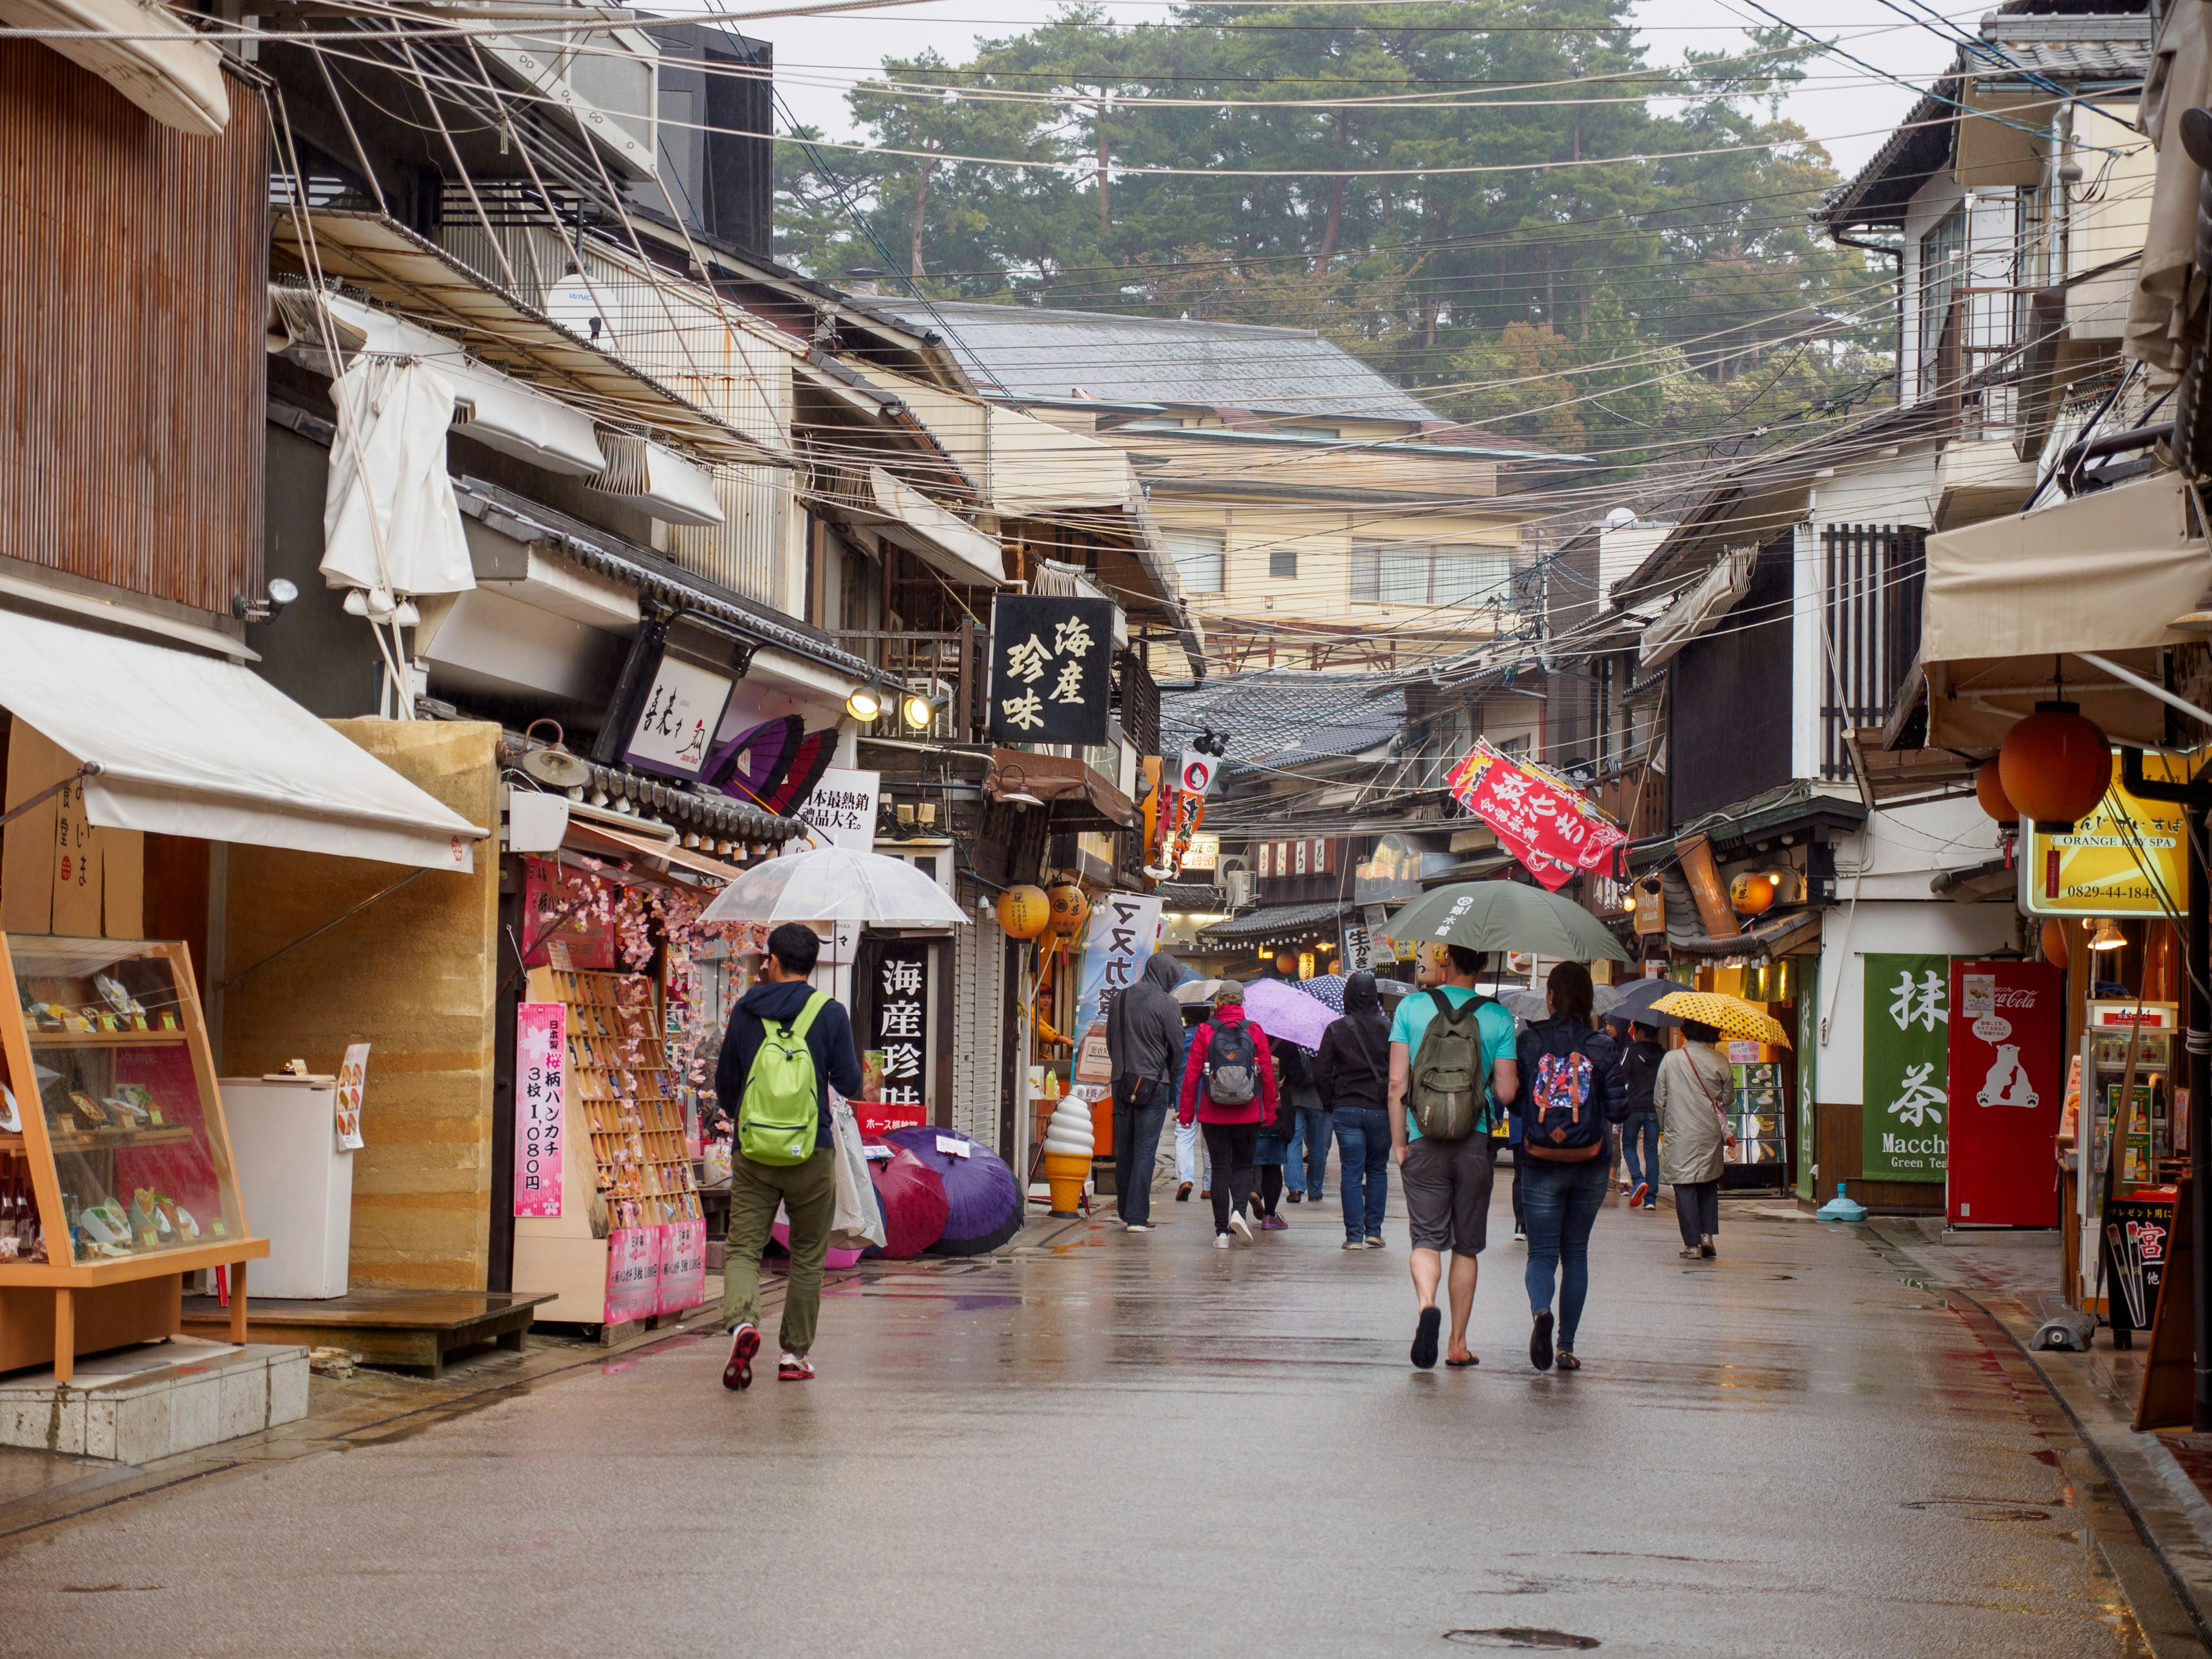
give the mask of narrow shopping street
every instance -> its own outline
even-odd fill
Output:
[[[342,1449],[228,1470],[140,1495],[9,1540],[0,1653],[107,1658],[162,1631],[165,1652],[452,1654],[507,1626],[539,1654],[1146,1654],[1386,1655],[1436,1652],[1447,1632],[1559,1631],[1618,1654],[2108,1655],[2148,1651],[2097,1550],[2064,1421],[2005,1336],[1969,1305],[1932,1290],[1874,1235],[1727,1206],[1717,1262],[1680,1262],[1671,1211],[1600,1217],[1579,1376],[1535,1375],[1503,1185],[1474,1322],[1475,1371],[1411,1370],[1403,1225],[1394,1207],[1388,1254],[1343,1254],[1334,1207],[1288,1209],[1292,1230],[1217,1253],[1199,1206],[1167,1204],[1149,1237],[1097,1221],[1036,1228],[996,1260],[871,1264],[831,1286],[813,1384],[720,1388],[720,1344],[700,1332],[479,1399],[478,1409],[368,1430]]]

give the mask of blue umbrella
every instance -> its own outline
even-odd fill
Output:
[[[1344,1012],[1343,994],[1346,976],[1340,974],[1330,973],[1297,981],[1296,988],[1316,999],[1340,1015]]]

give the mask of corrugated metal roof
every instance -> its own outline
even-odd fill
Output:
[[[857,302],[917,332],[944,333],[981,390],[1059,400],[1089,396],[1104,401],[1243,409],[1268,413],[1341,416],[1407,422],[1436,422],[1444,418],[1332,343],[1307,330],[945,301],[926,307],[912,301],[883,297]]]

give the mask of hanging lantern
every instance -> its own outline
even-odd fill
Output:
[[[1036,939],[1045,928],[1051,915],[1050,903],[1044,891],[1033,885],[1020,885],[1009,888],[999,896],[994,908],[1001,929],[1011,938],[1025,940]]]
[[[1072,883],[1055,883],[1047,892],[1051,927],[1055,933],[1072,937],[1080,931],[1090,913],[1089,902],[1079,887]]]
[[[2004,738],[1997,762],[2002,790],[2021,817],[2032,820],[2039,831],[2065,832],[2095,809],[2112,781],[2111,752],[2105,733],[2069,701],[2039,701],[2034,713],[2016,723]]]
[[[1279,970],[1286,976],[1296,976],[1298,958],[1291,952],[1281,952],[1277,957],[1275,964]]]
[[[1775,902],[1777,884],[1768,874],[1747,872],[1735,877],[1729,885],[1730,904],[1738,915],[1758,915],[1766,912]]]
[[[1990,817],[2001,824],[2009,825],[2016,823],[2021,815],[2004,790],[2000,772],[2000,761],[1994,757],[1979,767],[1975,775],[1975,793],[1982,809]]]

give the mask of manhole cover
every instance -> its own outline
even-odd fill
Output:
[[[1941,1498],[1905,1502],[1901,1507],[1926,1512],[1952,1516],[1960,1518],[1993,1522],[2036,1522],[2051,1519],[2051,1510],[2002,1500],[1991,1500],[1966,1498]]]
[[[1601,1646],[1599,1638],[1550,1629],[1534,1627],[1495,1627],[1481,1629],[1462,1629],[1445,1632],[1445,1639],[1456,1644],[1493,1649],[1588,1650]]]

